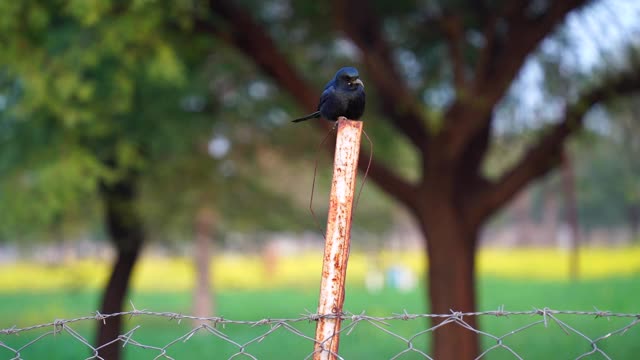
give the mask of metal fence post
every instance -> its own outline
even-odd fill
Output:
[[[332,360],[337,358],[339,343],[339,333],[345,293],[346,272],[349,253],[353,202],[356,185],[356,179],[363,122],[350,120],[341,117],[338,121],[338,127],[334,159],[333,176],[330,196],[322,274],[318,310],[319,318],[316,329],[316,340],[314,350],[314,360]]]

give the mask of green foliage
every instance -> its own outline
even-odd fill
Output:
[[[30,229],[44,228],[57,222],[76,207],[91,206],[85,202],[97,200],[95,194],[99,183],[111,181],[132,169],[141,170],[151,167],[170,152],[189,157],[194,148],[193,142],[203,141],[212,120],[198,113],[185,112],[180,102],[187,94],[198,91],[197,84],[187,88],[188,80],[196,73],[189,69],[188,56],[180,56],[187,33],[168,29],[181,29],[184,1],[161,6],[140,0],[127,7],[118,2],[104,1],[46,2],[3,2],[0,17],[0,46],[7,50],[0,55],[3,85],[1,94],[12,101],[0,111],[0,124],[5,133],[2,139],[4,147],[10,150],[0,155],[1,168],[0,189],[2,218],[1,232],[15,234]],[[189,51],[204,54],[202,47],[192,46]]]
[[[299,182],[290,177],[284,180],[304,192],[304,201],[290,201],[291,185],[283,187],[268,174],[276,170],[264,163],[266,151],[278,160],[280,169],[299,166],[287,159],[287,153],[300,153],[307,162],[317,156],[325,156],[316,145],[321,141],[316,133],[301,127],[282,127],[291,107],[287,98],[242,57],[210,36],[193,31],[193,20],[199,10],[189,1],[165,2],[135,1],[126,5],[117,1],[97,0],[93,1],[53,1],[1,2],[0,9],[0,73],[0,95],[7,105],[0,107],[0,140],[5,150],[0,155],[0,237],[7,239],[32,233],[41,235],[61,222],[76,222],[90,226],[97,222],[95,211],[82,218],[82,209],[98,207],[99,183],[113,181],[133,170],[140,173],[141,200],[138,205],[153,236],[160,238],[183,238],[192,231],[194,213],[204,205],[218,208],[218,227],[239,229],[299,229],[313,222],[306,209],[310,182]],[[324,63],[314,79],[321,86],[344,58],[336,57],[334,62]],[[227,140],[231,149],[213,157],[207,152],[211,137]],[[393,142],[375,144],[374,152],[388,152],[387,159],[393,159]],[[288,48],[293,54],[304,44],[301,39]],[[332,36],[316,39],[324,46],[330,46]],[[277,204],[278,211],[270,211],[266,204]],[[298,26],[305,26],[298,19],[290,18]],[[307,64],[322,63],[317,59]]]
[[[141,68],[146,67],[142,52],[136,50],[160,48],[165,45],[153,35],[154,31],[138,32],[132,21],[112,21],[110,2],[101,1],[89,3],[80,1],[66,4],[62,2],[22,2],[4,6],[1,44],[6,50],[0,59],[0,67],[4,69],[6,80],[19,90],[13,101],[1,114],[2,127],[10,133],[4,138],[8,149],[20,149],[2,157],[4,170],[2,180],[3,211],[14,226],[21,225],[22,230],[38,228],[57,221],[71,208],[78,206],[95,191],[99,182],[117,175],[118,169],[106,169],[104,156],[114,156],[123,167],[139,166],[140,155],[136,155],[138,139],[128,136],[127,127],[134,102],[137,76]],[[179,73],[167,52],[158,51],[159,55],[149,57],[155,73],[140,80],[150,82],[176,78]],[[137,24],[141,28],[154,28],[153,15]],[[167,72],[162,72],[161,64],[169,64]]]

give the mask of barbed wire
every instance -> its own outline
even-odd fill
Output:
[[[258,359],[257,355],[252,354],[249,348],[277,331],[286,331],[288,336],[295,336],[309,342],[309,349],[313,349],[315,341],[312,333],[307,334],[294,324],[301,323],[311,323],[323,318],[341,318],[344,324],[339,332],[341,335],[351,335],[359,324],[365,324],[401,341],[406,345],[390,358],[397,359],[409,353],[423,359],[434,359],[427,351],[426,347],[422,348],[416,344],[416,339],[423,335],[435,332],[446,325],[453,324],[464,328],[491,342],[476,359],[482,359],[500,348],[510,354],[511,358],[524,359],[525,357],[513,348],[506,340],[538,325],[548,328],[550,324],[555,324],[567,335],[575,334],[588,346],[586,350],[572,359],[583,359],[595,353],[606,359],[614,359],[604,351],[603,342],[615,335],[623,335],[640,322],[640,313],[620,313],[595,309],[591,311],[557,310],[546,308],[535,308],[525,311],[507,311],[502,307],[492,311],[468,312],[452,311],[446,314],[395,313],[388,316],[371,316],[364,313],[316,314],[308,312],[292,318],[265,318],[258,320],[234,320],[221,317],[201,317],[171,312],[161,312],[137,309],[132,305],[132,310],[109,314],[96,313],[91,315],[69,319],[58,319],[51,322],[24,327],[14,327],[0,329],[0,350],[8,351],[12,360],[25,359],[22,354],[27,349],[36,345],[46,337],[65,334],[86,347],[92,353],[85,359],[103,359],[99,353],[105,347],[119,343],[124,347],[133,347],[157,352],[155,359],[175,359],[168,354],[172,347],[179,343],[185,343],[198,333],[203,333],[217,337],[232,346],[233,350],[228,359],[244,356],[245,358]],[[109,319],[115,317],[140,318],[164,318],[180,323],[185,320],[197,322],[188,331],[160,346],[146,344],[134,338],[143,326],[139,324],[107,343],[96,347],[83,335],[72,326],[85,322],[98,321],[105,323]],[[470,325],[465,319],[470,317],[521,318],[532,317],[533,319],[510,330],[502,335],[495,335]],[[597,319],[602,318],[610,319],[615,318],[629,321],[600,335],[590,336],[559,316],[573,316]],[[437,319],[436,324],[408,336],[403,336],[393,330],[392,321],[409,321],[418,319]],[[223,330],[228,325],[241,325],[253,328],[266,328],[267,330],[247,340],[235,340]],[[42,329],[46,331],[20,343],[11,336],[34,332]],[[303,359],[309,359],[313,357],[314,352],[310,351]],[[348,342],[348,338],[343,338],[343,343]],[[336,354],[337,358],[345,359],[341,356]]]

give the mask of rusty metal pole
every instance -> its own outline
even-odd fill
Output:
[[[313,360],[333,360],[337,358],[339,343],[339,335],[345,292],[346,269],[349,255],[352,212],[356,182],[357,169],[363,124],[361,121],[354,121],[341,117],[338,121],[338,127],[334,159],[333,176],[330,196],[322,274],[318,310],[319,318],[316,329],[316,339]]]

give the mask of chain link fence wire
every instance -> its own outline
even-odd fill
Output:
[[[341,331],[342,345],[338,359],[435,359],[428,353],[430,334],[445,326],[460,326],[477,334],[481,341],[483,351],[476,359],[636,359],[640,353],[640,314],[599,311],[571,311],[534,308],[528,311],[506,311],[502,308],[492,311],[463,313],[453,311],[448,314],[413,314],[405,312],[388,316],[371,316],[364,313],[353,313],[322,315],[307,313],[295,318],[268,318],[252,321],[226,319],[222,317],[198,317],[177,313],[140,310],[134,308],[130,311],[108,314],[97,314],[71,319],[63,319],[26,327],[11,327],[0,330],[0,359],[29,359],[52,358],[77,359],[102,359],[99,355],[100,349],[107,346],[120,346],[125,348],[126,358],[145,359],[187,359],[204,357],[216,359],[311,359],[313,355],[315,322],[322,318],[339,316],[344,320]],[[109,343],[98,347],[94,346],[92,335],[97,321],[104,323],[115,317],[126,317],[127,330]],[[481,329],[470,326],[467,321],[470,317],[478,317]],[[443,321],[433,326],[425,320],[438,318]],[[175,330],[166,333],[166,327]]]

